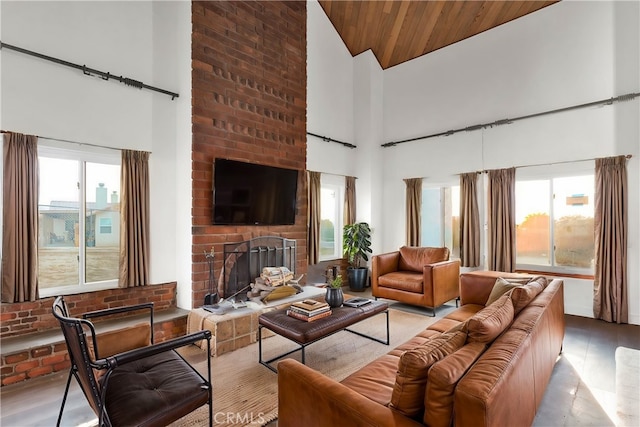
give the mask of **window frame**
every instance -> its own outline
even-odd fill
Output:
[[[516,250],[516,259],[515,270],[520,271],[537,272],[542,274],[547,273],[552,275],[576,277],[593,277],[595,270],[595,265],[590,268],[586,268],[555,265],[555,254],[556,248],[554,247],[555,237],[555,214],[554,210],[555,194],[553,186],[553,180],[557,178],[565,178],[581,176],[593,176],[595,179],[595,165],[593,161],[582,161],[550,165],[530,166],[516,169],[516,181],[548,180],[550,189],[549,194],[549,223],[550,227],[549,234],[549,244],[551,265],[547,265],[524,263],[519,263]],[[594,182],[594,202],[595,200],[595,180]],[[515,194],[517,205],[517,190]]]
[[[121,166],[121,154],[120,150],[89,146],[84,146],[80,149],[69,148],[60,143],[53,141],[41,141],[38,145],[38,158],[43,157],[78,161],[80,166],[79,183],[79,229],[80,242],[78,255],[81,261],[79,265],[78,283],[69,285],[45,288],[38,288],[40,298],[62,295],[70,295],[118,288],[118,278],[88,284],[84,281],[86,270],[86,260],[85,221],[80,219],[86,218],[86,163],[92,163]]]

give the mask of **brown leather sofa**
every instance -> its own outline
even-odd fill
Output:
[[[432,247],[413,247],[403,246],[398,251],[372,256],[372,295],[377,298],[386,298],[413,305],[428,307],[432,308],[435,317],[435,308],[459,297],[460,260],[449,260],[449,249],[445,247],[436,248]]]
[[[496,272],[463,273],[460,278],[461,307],[445,316],[405,343],[366,365],[343,380],[338,382],[292,359],[285,359],[278,364],[278,425],[282,427],[342,425],[357,426],[520,426],[531,425],[548,383],[563,341],[565,325],[562,281]],[[533,280],[526,284],[504,286],[504,280],[498,278]]]

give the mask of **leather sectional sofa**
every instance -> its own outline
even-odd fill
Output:
[[[366,365],[338,383],[291,358],[278,363],[278,425],[282,427],[342,425],[357,426],[524,426],[532,423],[562,346],[565,326],[562,281],[500,272],[473,272],[460,275],[461,306],[442,318],[408,341]]]

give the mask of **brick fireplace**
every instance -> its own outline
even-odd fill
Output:
[[[193,211],[192,246],[192,294],[194,307],[201,306],[208,288],[209,271],[205,253],[213,249],[216,254],[222,254],[222,244],[241,241],[260,236],[278,236],[297,240],[296,273],[305,273],[307,268],[306,233],[307,200],[306,170],[306,3],[301,1],[226,1],[222,2],[192,2],[192,120],[193,138],[192,145]],[[212,225],[212,165],[216,157],[299,170],[295,225],[281,226],[230,226]],[[215,277],[221,274],[223,261],[222,256],[216,256],[214,266]]]

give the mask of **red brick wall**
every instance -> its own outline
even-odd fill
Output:
[[[126,306],[143,303],[153,302],[155,312],[176,306],[176,281],[171,283],[124,289],[114,289],[64,296],[71,315],[77,315],[91,311]],[[33,302],[15,303],[11,304],[3,303],[0,307],[0,339],[25,334],[59,328],[58,324],[52,314],[51,309],[54,298],[43,298]]]
[[[297,255],[296,272],[302,274],[307,269],[306,232],[307,198],[306,189],[306,3],[302,1],[245,1],[201,2],[192,2],[192,116],[193,138],[192,164],[193,194],[192,210],[193,218],[192,274],[194,307],[201,306],[208,287],[208,266],[204,253],[214,249],[215,255],[214,273],[217,279],[222,269],[222,244],[246,240],[258,236],[280,236],[297,240]],[[226,226],[212,225],[212,165],[216,157],[299,170],[296,224],[287,226]]]

